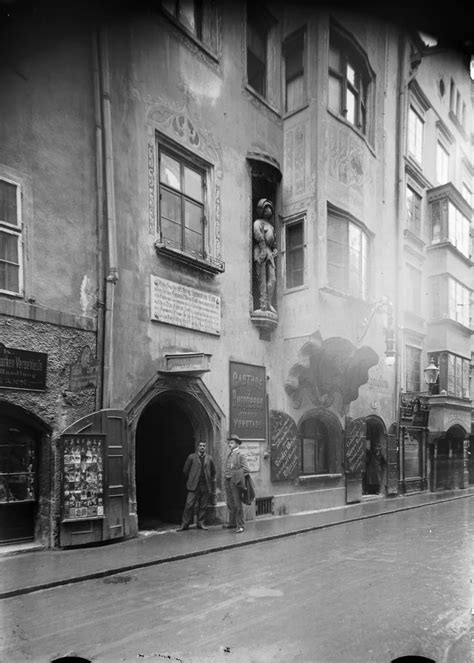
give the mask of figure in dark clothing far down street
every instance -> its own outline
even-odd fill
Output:
[[[206,453],[206,443],[202,441],[198,441],[197,453],[190,454],[186,460],[183,470],[186,479],[187,497],[182,517],[182,523],[178,531],[188,530],[193,520],[195,507],[197,507],[197,528],[203,530],[207,530],[205,523],[206,511],[216,473],[214,462],[211,456]]]

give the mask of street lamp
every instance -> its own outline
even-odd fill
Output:
[[[431,395],[433,387],[436,383],[438,378],[439,372],[439,367],[435,363],[433,357],[431,357],[429,365],[424,369],[425,380],[428,386],[428,389]]]

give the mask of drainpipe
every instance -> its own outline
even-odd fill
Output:
[[[101,409],[103,400],[103,376],[104,354],[105,295],[104,252],[105,247],[104,230],[104,191],[103,134],[100,91],[100,70],[98,44],[98,32],[94,29],[92,33],[93,92],[94,102],[95,135],[96,147],[96,171],[97,223],[98,252],[97,261],[98,284],[97,305],[97,329],[96,358],[98,366],[98,370],[95,405],[96,410]]]
[[[103,369],[102,408],[110,408],[112,403],[113,371],[114,347],[114,310],[115,288],[118,279],[116,217],[115,202],[113,151],[111,112],[109,80],[109,58],[108,36],[106,28],[102,27],[98,33],[98,43],[100,90],[100,101],[102,121],[103,154],[104,158],[105,202],[107,235],[106,239],[107,261],[105,276],[105,303],[103,337]]]

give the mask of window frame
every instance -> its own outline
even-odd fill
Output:
[[[407,229],[417,237],[422,238],[424,233],[423,232],[423,196],[419,188],[412,183],[412,181],[408,179],[405,184],[405,224]],[[413,196],[413,204],[409,205],[408,190],[412,192]],[[417,212],[417,208],[416,203],[419,199],[418,215]]]
[[[421,166],[423,163],[423,152],[424,130],[424,116],[413,102],[411,100],[409,107],[408,115],[407,148],[408,154]],[[414,131],[411,130],[412,120],[416,123],[413,127]],[[420,132],[416,131],[418,126],[420,127]]]
[[[309,476],[326,475],[330,474],[331,462],[329,429],[326,423],[316,416],[312,416],[305,419],[302,423],[300,429],[300,476],[304,477]],[[305,467],[305,447],[310,445],[306,443],[312,443],[313,450],[312,457],[313,462],[311,468]],[[311,425],[313,422],[314,432],[314,436],[306,435],[305,428]],[[321,468],[317,461],[323,456],[323,463]],[[318,436],[318,429],[322,427],[325,430]]]
[[[285,291],[293,291],[306,287],[306,264],[307,260],[306,255],[306,249],[307,245],[306,240],[306,213],[304,213],[284,220],[282,226],[284,231],[283,234],[283,251],[282,251],[284,258],[284,287]],[[296,253],[297,251],[301,251],[302,261],[302,281],[300,284],[288,286],[289,261],[290,255]],[[288,229],[301,224],[302,228],[302,240],[301,244],[290,249],[288,242]]]
[[[24,241],[23,211],[22,208],[22,186],[21,182],[6,176],[0,174],[0,179],[8,184],[16,187],[16,224],[10,223],[4,219],[0,219],[0,233],[2,233],[16,237],[17,241],[17,249],[18,263],[13,263],[0,255],[0,264],[8,263],[18,265],[18,290],[11,290],[0,287],[0,293],[18,297],[22,297],[24,293],[24,257],[23,253]]]
[[[346,122],[359,133],[372,142],[373,125],[372,100],[374,92],[373,88],[375,80],[375,75],[370,65],[366,54],[353,37],[341,27],[331,21],[328,43],[328,87],[327,110]],[[331,77],[339,82],[339,107],[337,111],[331,104],[330,86]],[[348,118],[348,91],[355,99],[354,107],[355,111],[354,121]],[[331,50],[338,52],[340,64],[338,71],[331,64]],[[357,83],[349,80],[348,71],[349,65],[358,79]]]
[[[439,395],[443,390],[447,396],[466,399],[470,399],[470,382],[471,360],[468,358],[449,351],[443,351],[435,353],[430,353],[430,357],[432,357],[438,365],[440,370],[437,385]],[[453,384],[453,388],[449,387]]]
[[[445,142],[438,137],[436,145],[436,180],[438,185],[442,185],[447,183],[450,181],[449,172],[450,158],[450,154],[449,150],[446,146]]]
[[[368,300],[370,292],[370,272],[371,236],[365,227],[355,219],[330,207],[327,212],[326,251],[327,284],[330,289],[340,293],[345,296],[353,297],[364,301]],[[361,276],[358,282],[357,294],[350,288],[353,281],[350,270],[350,246],[349,239],[350,227],[356,229],[361,235],[361,246],[359,266],[359,272]],[[345,247],[344,258],[342,267],[344,271],[344,284],[343,288],[339,287],[330,277],[330,264],[339,269],[339,265],[330,262],[330,242],[334,245],[338,244]],[[329,228],[331,219],[340,222],[345,222],[347,230],[346,233],[346,243],[329,238]],[[365,257],[363,246],[365,239]]]
[[[214,274],[225,272],[225,263],[213,255],[213,244],[211,238],[211,230],[213,226],[209,218],[213,196],[211,192],[214,180],[214,166],[162,134],[157,133],[155,142],[156,156],[156,238],[154,244],[157,253],[162,253],[193,266]],[[163,153],[178,162],[180,166],[180,186],[182,186],[183,169],[187,168],[201,176],[202,198],[202,213],[200,226],[202,233],[202,251],[187,248],[183,238],[186,232],[184,201],[189,201],[194,205],[198,205],[199,201],[181,190],[176,189],[161,180],[161,157]],[[169,237],[163,232],[162,219],[162,186],[164,191],[169,191],[172,195],[180,197],[180,243],[178,247],[176,240]]]
[[[181,6],[181,0],[171,0],[168,2],[165,0],[161,0],[161,4],[162,10],[182,27],[186,32],[190,34],[199,41],[202,42],[203,29],[203,4],[201,0],[194,0],[194,19],[197,24],[195,31],[182,19]],[[169,5],[174,3],[174,12],[166,5]]]
[[[307,32],[306,25],[287,36],[283,42],[282,47],[282,59],[283,63],[282,72],[282,78],[283,82],[282,86],[283,94],[283,110],[284,114],[291,114],[296,112],[307,105]],[[301,41],[301,71],[300,76],[302,80],[302,94],[301,103],[289,108],[288,105],[288,84],[293,81],[299,78],[299,76],[293,76],[290,81],[287,76],[288,70],[287,57],[288,53],[300,39]]]
[[[421,392],[421,371],[422,349],[409,343],[405,343],[405,387],[407,392]],[[411,351],[415,351],[417,356],[415,360],[411,362],[410,353],[415,354]],[[413,374],[417,377],[413,379]],[[418,364],[418,367],[415,365]],[[409,377],[410,374],[412,377]]]

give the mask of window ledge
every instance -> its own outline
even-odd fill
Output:
[[[290,111],[285,112],[282,116],[284,120],[288,119],[294,115],[295,115],[301,112],[309,107],[309,103],[307,100],[306,102],[297,108],[294,109]]]
[[[245,86],[246,91],[250,93],[253,97],[277,116],[277,118],[281,120],[281,115],[280,111],[276,108],[267,100],[261,95],[250,85],[246,81]]]
[[[432,251],[438,249],[444,249],[444,248],[448,249],[458,257],[464,262],[466,263],[468,267],[472,267],[473,263],[470,257],[467,256],[463,253],[449,241],[445,240],[437,243],[433,243],[429,246],[427,248],[428,251]]]
[[[366,145],[374,157],[377,157],[374,147],[371,144],[365,134],[350,122],[343,117],[327,107],[328,114],[355,133]]]
[[[165,255],[196,268],[214,274],[223,273],[225,270],[225,263],[219,259],[209,256],[198,256],[194,254],[186,252],[176,247],[172,246],[165,240],[155,240],[154,245],[157,254]]]
[[[332,479],[341,479],[343,475],[340,473],[326,473],[322,474],[299,475],[297,479],[298,483],[302,484],[314,482],[319,480]]]
[[[421,237],[414,232],[408,228],[404,228],[404,234],[405,238],[413,243],[419,251],[421,251],[425,248],[426,244]]]
[[[354,302],[357,302],[363,304],[369,304],[368,300],[361,297],[357,297],[346,292],[341,291],[331,287],[332,286],[324,286],[319,289],[322,292],[341,298]]]
[[[310,287],[307,284],[303,284],[303,285],[285,289],[283,293],[283,295],[293,294],[293,293],[305,290],[306,290]]]

